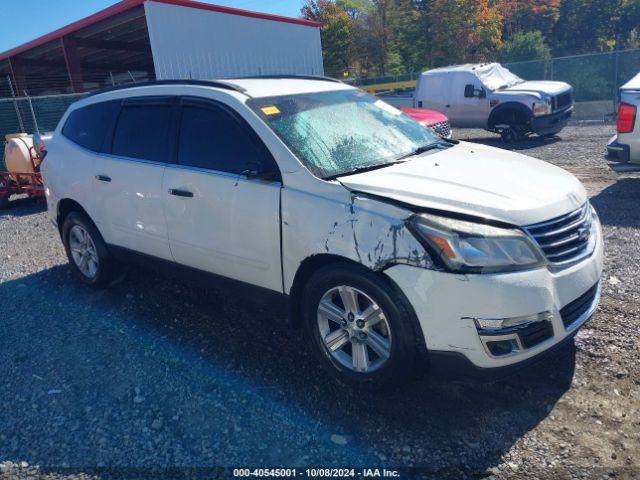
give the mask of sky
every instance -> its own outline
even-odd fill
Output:
[[[118,2],[118,0],[0,0],[2,4],[2,13],[0,17],[0,53],[8,50],[83,18]],[[298,17],[303,0],[199,0],[204,2],[281,15]]]

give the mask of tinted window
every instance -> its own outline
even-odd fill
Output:
[[[62,133],[65,137],[83,147],[96,152],[103,151],[102,147],[106,135],[110,130],[112,126],[119,109],[120,101],[102,102],[78,109],[72,112],[69,116],[63,128]]]
[[[171,106],[167,104],[135,104],[123,106],[119,116],[114,135],[111,153],[119,156],[158,161],[168,161],[169,155],[168,134],[171,112]]]
[[[213,107],[184,106],[180,128],[179,151],[178,160],[179,164],[233,173],[241,173],[250,168],[249,163],[259,162],[261,171],[265,171],[266,167],[263,160],[265,156],[261,148],[257,146],[251,134],[229,113],[220,108]]]

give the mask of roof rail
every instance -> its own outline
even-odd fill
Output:
[[[137,83],[133,83],[118,85],[90,92],[85,97],[89,97],[109,92],[129,89],[149,86],[164,85],[188,85],[212,87],[235,91],[246,94],[246,89],[232,83],[233,82],[219,81],[191,80],[162,80],[148,81]]]
[[[236,77],[236,79],[297,79],[310,80],[325,81],[337,83],[345,83],[340,80],[331,77],[316,75],[306,75],[284,74],[276,74],[274,75],[263,75],[243,77]]]

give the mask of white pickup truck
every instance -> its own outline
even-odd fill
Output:
[[[568,83],[556,81],[525,81],[497,63],[485,64],[468,64],[434,69],[422,73],[418,79],[414,96],[414,107],[432,109],[444,113],[450,120],[452,126],[460,128],[481,128],[501,134],[506,143],[521,140],[532,132],[542,136],[552,136],[558,133],[567,123],[573,111],[573,89]]]
[[[636,121],[638,105],[640,104],[640,73],[621,87],[619,92],[620,98],[617,121],[617,133],[609,142],[607,147],[609,156],[616,158],[624,162],[640,163],[640,127]]]

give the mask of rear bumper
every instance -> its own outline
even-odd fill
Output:
[[[539,135],[547,135],[557,133],[565,127],[569,120],[573,112],[573,106],[572,106],[564,110],[548,115],[533,118],[531,123],[533,132]]]
[[[607,148],[608,156],[617,159],[622,162],[629,162],[631,158],[631,152],[630,145],[621,143],[618,140],[617,134],[608,142]]]

